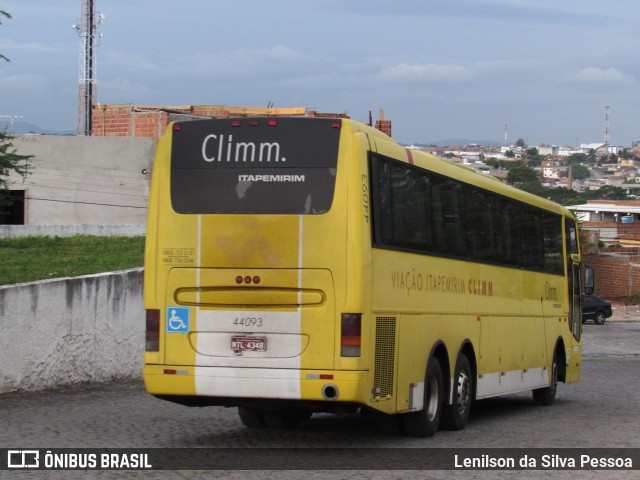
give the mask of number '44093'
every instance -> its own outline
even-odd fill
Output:
[[[263,323],[263,319],[260,317],[236,317],[233,324],[237,326],[250,327],[262,327]]]

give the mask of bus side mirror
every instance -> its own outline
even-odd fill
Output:
[[[594,272],[592,268],[586,267],[584,271],[585,288],[585,292],[587,295],[591,295],[593,293],[594,289]]]

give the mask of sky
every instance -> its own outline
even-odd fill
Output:
[[[504,142],[506,124],[509,144],[522,137],[529,145],[572,145],[605,141],[605,106],[609,106],[609,143],[626,146],[640,140],[640,1],[629,0],[96,0],[96,11],[104,15],[97,52],[97,101],[102,104],[163,105],[208,105],[306,107],[323,112],[346,113],[355,120],[367,122],[371,110],[375,120],[382,108],[386,119],[393,121],[393,138],[404,144],[436,142],[452,139]],[[75,131],[77,124],[79,72],[81,41],[73,26],[80,19],[82,0],[0,0],[0,9],[12,14],[12,19],[0,18],[0,53],[12,61],[0,61],[0,116],[13,116],[44,129]]]

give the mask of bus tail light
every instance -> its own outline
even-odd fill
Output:
[[[343,313],[341,316],[341,356],[346,357],[357,357],[361,356],[361,314],[347,313]]]
[[[146,310],[146,327],[145,346],[145,350],[149,352],[158,352],[159,350],[160,317],[160,310]]]

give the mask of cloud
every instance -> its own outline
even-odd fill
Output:
[[[378,80],[394,82],[441,84],[462,84],[475,82],[492,81],[509,78],[521,72],[530,72],[535,65],[533,61],[525,61],[495,60],[497,61],[476,62],[465,64],[433,63],[405,62],[385,68],[380,69],[376,76]]]
[[[396,82],[403,82],[438,83],[461,82],[468,81],[473,75],[469,68],[457,65],[453,65],[429,63],[425,64],[415,63],[401,63],[381,70],[377,75],[380,80]]]
[[[103,68],[107,71],[111,70],[116,71],[125,71],[129,73],[161,73],[164,71],[160,65],[153,62],[150,58],[143,55],[129,52],[125,52],[111,49],[104,52],[104,60],[100,59],[98,67],[102,70]]]
[[[471,0],[450,0],[435,2],[427,2],[423,0],[407,0],[392,2],[385,0],[367,0],[367,8],[363,8],[359,2],[346,2],[342,0],[333,0],[329,9],[348,12],[360,16],[364,15],[387,16],[393,15],[432,18],[457,19],[468,19],[486,24],[507,22],[520,24],[527,23],[550,25],[560,25],[575,24],[596,25],[613,14],[609,11],[602,11],[598,3],[591,13],[587,5],[582,5],[580,10],[571,5],[567,6],[554,0],[486,0],[482,2]]]
[[[609,68],[605,69],[597,67],[589,67],[584,69],[577,74],[576,79],[579,83],[603,85],[630,85],[636,83],[636,80],[633,75],[624,72],[616,68]]]
[[[154,103],[154,97],[160,95],[160,93],[149,87],[148,83],[143,83],[133,82],[125,78],[120,77],[98,82],[99,101],[102,103],[131,103],[142,104],[146,102]]]
[[[252,49],[244,48],[224,51],[216,53],[203,53],[191,55],[184,59],[188,65],[183,64],[183,68],[187,68],[201,75],[210,75],[224,77],[236,75],[255,75],[268,76],[281,75],[285,72],[311,68],[315,64],[321,60],[305,54],[298,50],[282,45],[272,45],[274,46]]]
[[[64,44],[50,44],[35,42],[3,42],[2,46],[2,50],[6,52],[13,51],[23,53],[44,53],[48,54],[55,53],[66,53],[68,49],[68,45]]]
[[[5,91],[11,91],[12,94],[19,93],[28,93],[36,95],[40,97],[47,87],[47,79],[41,75],[27,74],[13,74],[15,75],[0,76],[0,90]]]

